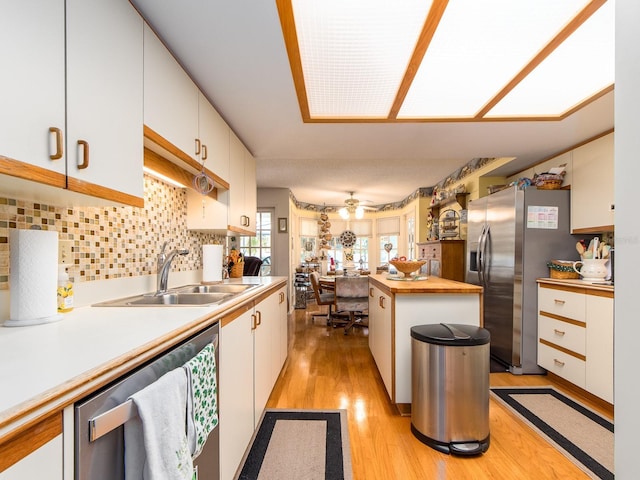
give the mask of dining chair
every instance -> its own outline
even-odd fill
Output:
[[[367,276],[353,277],[336,276],[335,281],[335,310],[338,311],[348,312],[349,316],[349,321],[344,329],[345,336],[353,326],[368,326],[368,323],[363,322],[363,318],[368,316],[368,310],[369,292],[368,288],[369,282]]]
[[[328,325],[331,323],[332,313],[332,308],[335,303],[335,296],[334,291],[330,291],[325,287],[321,286],[320,278],[320,274],[314,271],[309,274],[310,281],[316,303],[318,306],[327,305],[329,309],[328,314],[312,314],[312,321],[319,316],[325,316]]]
[[[244,269],[243,276],[259,276],[261,267],[263,262],[260,258],[251,256],[244,256]]]

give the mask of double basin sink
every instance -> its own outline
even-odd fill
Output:
[[[93,306],[119,306],[123,307],[144,306],[205,306],[224,303],[237,295],[259,286],[259,284],[223,284],[201,285],[188,285],[176,288],[161,294],[157,294],[151,293],[102,302]]]

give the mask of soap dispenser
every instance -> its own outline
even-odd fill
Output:
[[[62,313],[72,311],[74,303],[73,294],[73,284],[69,281],[69,276],[66,270],[66,265],[63,264],[59,265],[58,276],[57,299],[57,311]]]

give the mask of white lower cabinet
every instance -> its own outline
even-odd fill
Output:
[[[381,376],[389,397],[392,398],[393,394],[392,389],[392,345],[390,341],[392,329],[392,325],[391,312],[392,308],[390,296],[384,293],[378,288],[374,286],[370,286],[369,293],[369,345],[371,352]]]
[[[538,285],[538,365],[612,404],[613,402],[613,291],[606,291],[578,286],[570,286],[542,283]]]
[[[284,310],[285,320],[282,319],[282,304],[286,299],[286,285],[265,298],[247,306],[222,319],[220,346],[220,406],[220,466],[222,479],[229,479],[233,478],[261,416],[286,357],[282,355],[282,327],[286,328],[286,309]]]
[[[2,445],[2,454],[0,458],[0,480],[64,480],[62,418],[62,414],[58,413],[44,420],[39,424],[18,435],[15,439]]]

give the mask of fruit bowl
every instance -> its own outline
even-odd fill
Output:
[[[419,269],[423,265],[427,262],[423,260],[390,260],[390,264],[394,266],[397,270],[407,276]]]

